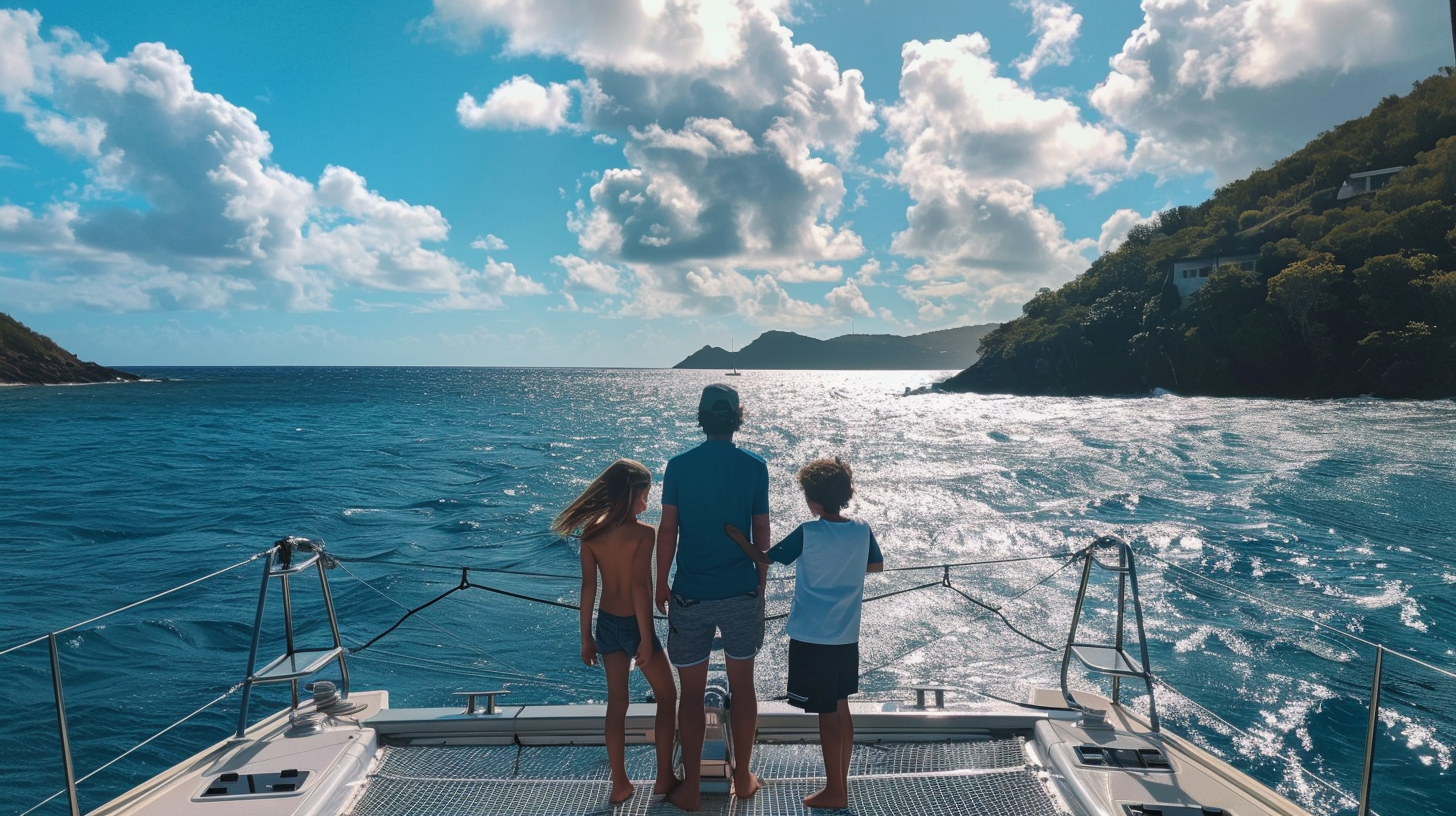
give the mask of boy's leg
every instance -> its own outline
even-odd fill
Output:
[[[840,779],[841,789],[845,792],[847,800],[847,779],[851,763],[854,743],[854,728],[851,713],[847,699],[839,699],[837,714],[840,718],[841,748],[841,762]]]
[[[762,785],[750,768],[752,753],[756,739],[757,703],[753,672],[755,663],[752,658],[741,660],[726,657],[725,661],[731,695],[730,722],[732,733],[734,764],[734,794],[741,799],[751,799]]]
[[[625,770],[625,716],[628,704],[629,689],[628,684],[632,656],[625,652],[619,651],[602,655],[607,677],[608,695],[605,723],[605,741],[611,772],[613,786],[610,800],[612,804],[620,803],[631,797],[634,790]]]
[[[656,749],[657,772],[653,795],[667,794],[681,783],[674,775],[673,751],[676,734],[677,695],[666,651],[657,652],[648,665],[641,668],[652,689],[657,708],[654,723],[654,737]]]
[[[852,732],[847,743],[844,734],[848,711],[848,700],[840,700],[836,711],[818,714],[821,746],[825,764],[826,784],[824,788],[804,798],[803,802],[806,807],[815,808],[842,809],[848,806],[847,787],[848,751],[852,749]]]
[[[705,737],[706,722],[703,704],[708,668],[708,660],[693,665],[677,667],[681,690],[678,725],[684,772],[682,783],[668,794],[667,801],[684,811],[696,811],[700,806],[701,766],[701,755]]]

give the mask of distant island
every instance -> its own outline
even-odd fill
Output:
[[[977,349],[982,337],[996,328],[997,324],[983,324],[905,336],[881,334],[850,334],[823,340],[783,331],[768,331],[735,353],[715,346],[706,345],[676,365],[674,369],[806,369],[841,370],[958,369],[969,365],[977,359]]]
[[[1360,396],[1442,398],[1456,395],[1456,75],[1446,70],[1416,84],[1408,96],[1387,96],[1370,114],[1327,131],[1290,156],[1220,188],[1202,205],[1174,207],[1131,229],[1121,247],[1096,259],[1085,273],[1054,291],[1044,288],[1022,307],[1022,314],[985,337],[977,363],[939,386],[945,390],[1019,394],[1107,395],[1145,393],[1158,388],[1189,395],[1321,398]]]
[[[79,360],[75,355],[63,349],[48,338],[31,330],[4,313],[0,313],[0,385],[62,384],[96,383],[139,380],[139,376]]]

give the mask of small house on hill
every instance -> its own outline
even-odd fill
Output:
[[[1228,265],[1235,265],[1247,271],[1254,271],[1258,256],[1256,252],[1175,260],[1171,274],[1173,282],[1177,288],[1182,302],[1186,304],[1188,298],[1205,284],[1209,276],[1215,270]]]
[[[1345,200],[1356,196],[1370,193],[1380,189],[1388,182],[1393,174],[1403,169],[1403,166],[1393,167],[1356,173],[1352,173],[1342,185],[1336,196],[1337,200]]]

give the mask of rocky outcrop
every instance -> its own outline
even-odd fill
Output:
[[[705,346],[675,366],[681,369],[701,369],[730,368],[747,369],[890,370],[908,369],[937,370],[964,368],[975,362],[980,338],[997,327],[995,323],[932,332],[907,337],[881,334],[851,334],[823,340],[783,331],[768,331],[735,353],[713,346]]]
[[[46,337],[36,333],[4,313],[0,313],[0,384],[63,384],[94,383],[139,380],[136,375],[81,360]]]

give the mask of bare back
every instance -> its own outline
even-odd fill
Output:
[[[638,593],[647,593],[651,584],[650,564],[655,531],[650,525],[634,520],[610,529],[582,541],[583,550],[589,550],[601,580],[599,609],[610,614],[625,616],[635,616],[634,589]]]

